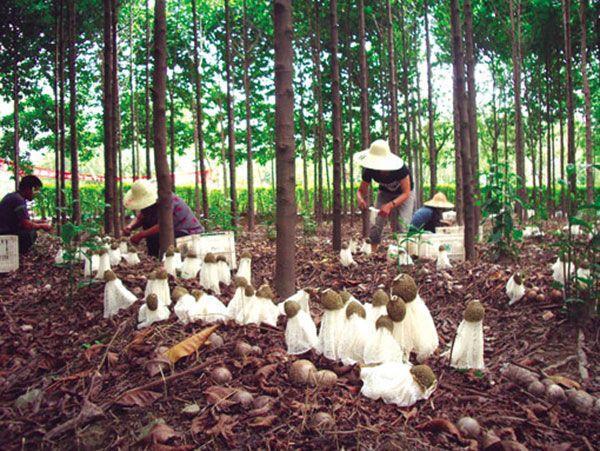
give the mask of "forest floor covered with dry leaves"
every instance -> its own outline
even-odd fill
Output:
[[[547,239],[523,242],[518,263],[495,264],[483,259],[458,264],[447,272],[436,271],[434,262],[423,261],[402,270],[413,275],[437,325],[441,349],[427,361],[438,377],[438,387],[430,398],[406,409],[361,397],[359,371],[357,366],[342,366],[311,353],[301,357],[287,355],[284,337],[285,317],[280,317],[279,328],[221,324],[204,347],[170,367],[161,352],[207,326],[201,323],[181,325],[172,313],[170,320],[139,331],[135,329],[139,302],[111,319],[103,319],[103,282],[77,287],[82,278],[80,268],[73,272],[52,263],[58,245],[45,238],[26,259],[22,259],[19,272],[0,275],[0,441],[3,449],[46,448],[140,448],[165,449],[242,448],[371,448],[426,449],[430,448],[545,449],[593,449],[600,443],[599,412],[583,415],[562,404],[553,404],[506,379],[500,369],[511,361],[542,375],[560,375],[564,388],[580,386],[593,396],[600,396],[598,319],[581,327],[590,378],[581,380],[577,352],[579,326],[566,317],[562,301],[551,296],[551,263],[557,258]],[[297,244],[297,287],[311,292],[311,308],[317,324],[320,313],[316,293],[324,288],[346,289],[364,303],[380,284],[387,287],[399,270],[383,253],[368,257],[356,255],[357,267],[342,268],[325,237],[331,236],[327,225],[314,237],[299,236]],[[486,371],[460,372],[449,367],[447,353],[468,300],[480,299],[487,309],[484,321]],[[260,227],[255,233],[241,233],[237,239],[237,251],[250,250],[253,255],[253,284],[272,283],[275,261],[275,244]],[[321,369],[332,369],[339,377],[335,387],[299,388],[289,381],[288,368],[296,358],[309,358]],[[121,265],[114,269],[119,279],[141,299],[147,274],[159,264],[144,256],[140,265],[132,267]],[[537,286],[544,299],[524,299],[510,308],[504,290],[507,281],[515,269],[524,272],[527,286]],[[473,416],[486,432],[492,432],[502,441],[488,444],[465,437],[455,425],[462,416]],[[228,368],[233,377],[229,383],[216,383],[209,373],[220,365]],[[330,413],[336,423],[316,425],[313,419],[316,412]],[[227,287],[219,297],[226,303],[232,297],[234,287]],[[197,281],[179,281],[188,288],[197,288]],[[242,340],[254,347],[247,352],[239,344]],[[344,224],[345,238],[350,236],[349,224]],[[239,396],[239,390],[246,390],[251,396]],[[29,392],[26,402],[16,400]]]

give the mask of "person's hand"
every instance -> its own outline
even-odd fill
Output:
[[[130,238],[131,243],[135,245],[139,244],[139,243],[144,237],[143,232],[141,232],[134,235]]]
[[[365,210],[368,208],[367,204],[365,200],[361,198],[358,198],[357,201],[358,206],[360,210]]]
[[[132,229],[130,225],[127,225],[123,227],[122,232],[125,236],[129,236],[131,233]]]
[[[393,207],[392,203],[387,203],[381,206],[379,213],[379,216],[386,217],[388,217],[394,207]]]
[[[40,228],[43,230],[47,232],[50,232],[52,229],[52,225],[48,223],[42,223],[41,225],[40,223]]]

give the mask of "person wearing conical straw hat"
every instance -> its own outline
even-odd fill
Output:
[[[428,201],[424,203],[422,207],[415,212],[410,225],[410,230],[423,230],[435,233],[437,227],[443,226],[448,224],[443,219],[442,211],[451,209],[455,206],[447,200],[446,196],[442,193],[438,192]]]
[[[379,182],[379,190],[376,202],[376,206],[379,211],[375,220],[371,224],[369,235],[374,252],[381,241],[383,228],[389,217],[393,231],[401,231],[408,227],[413,213],[415,198],[413,181],[408,167],[401,158],[391,152],[388,142],[384,140],[375,140],[368,149],[355,154],[355,160],[362,168],[362,181],[357,193],[358,206],[363,210],[368,209],[367,194],[372,181]],[[402,225],[398,225],[398,218],[402,219]]]
[[[127,209],[138,211],[136,218],[122,230],[125,235],[129,235],[134,230],[141,227],[141,231],[131,236],[130,241],[134,244],[138,244],[142,239],[146,239],[148,254],[155,257],[159,257],[159,241],[158,208],[157,200],[158,196],[156,185],[149,180],[138,178],[124,197],[123,204]],[[202,226],[188,205],[180,198],[172,193],[172,209],[175,237],[185,236],[200,233],[204,231]]]

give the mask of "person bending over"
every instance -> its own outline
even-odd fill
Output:
[[[403,231],[410,221],[413,213],[415,197],[413,190],[414,186],[409,169],[401,158],[391,152],[388,142],[384,140],[376,140],[371,144],[370,148],[356,154],[356,161],[362,168],[362,181],[357,193],[357,200],[360,209],[364,210],[368,208],[367,200],[368,190],[372,181],[379,182],[379,191],[376,202],[379,212],[375,222],[371,224],[369,235],[374,252],[380,243],[383,229],[389,216],[393,231]],[[402,224],[398,225],[398,218],[402,219]]]
[[[455,206],[447,200],[446,196],[442,193],[436,193],[431,200],[424,203],[422,207],[415,212],[410,225],[410,230],[412,231],[423,230],[435,233],[437,227],[449,225],[449,222],[443,220],[443,214],[444,210],[450,210]]]
[[[41,180],[37,177],[33,175],[27,175],[20,180],[19,187],[17,191],[7,194],[0,202],[0,235],[18,235],[19,253],[23,254],[27,253],[37,238],[36,230],[50,231],[52,227],[47,221],[39,221],[30,219],[27,206],[27,202],[33,200],[41,190],[42,184]]]
[[[133,235],[130,239],[133,244],[138,244],[142,239],[146,240],[148,254],[155,257],[159,258],[159,236],[160,232],[158,222],[158,206],[157,202],[158,196],[156,188],[149,180],[139,179],[133,183],[131,190],[125,195],[123,203],[127,209],[139,211],[135,219],[122,230],[125,235],[129,235],[134,230],[141,227],[141,231]],[[188,205],[180,198],[172,193],[172,209],[175,238],[200,233],[205,230]]]

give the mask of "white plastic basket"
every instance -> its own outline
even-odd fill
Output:
[[[5,273],[19,269],[18,236],[14,235],[0,235],[0,273]]]
[[[230,231],[224,232],[215,232],[198,234],[177,238],[176,241],[177,246],[185,245],[194,249],[198,257],[203,258],[207,253],[211,252],[216,256],[223,255],[227,260],[232,269],[237,268],[235,245],[235,238],[234,233]]]
[[[464,237],[462,233],[459,234],[423,234],[420,238],[414,237],[406,245],[409,255],[416,255],[420,258],[436,259],[438,255],[440,246],[445,245],[450,259],[456,261],[464,261],[465,256],[464,241]]]

